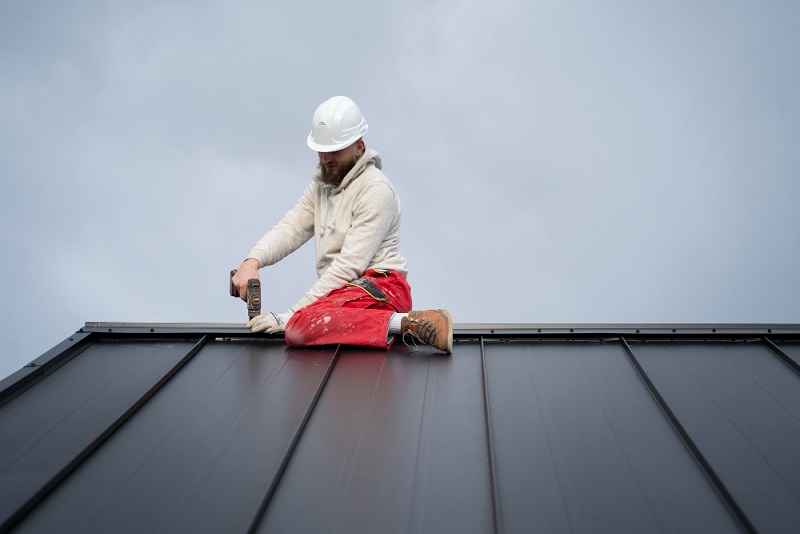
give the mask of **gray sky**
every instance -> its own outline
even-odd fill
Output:
[[[330,96],[345,94],[357,101],[371,127],[365,142],[378,150],[403,203],[403,244],[416,308],[449,307],[457,322],[744,322],[799,323],[800,133],[800,3],[792,1],[534,1],[385,3],[346,0],[334,3],[141,1],[71,2],[11,0],[0,3],[0,223],[2,311],[0,326],[0,377],[13,372],[90,321],[177,322],[240,322],[247,316],[244,305],[228,296],[227,276],[255,243],[293,204],[307,184],[316,156],[304,145],[314,107]],[[265,308],[283,312],[315,282],[313,252],[308,245],[277,266],[262,270]]]

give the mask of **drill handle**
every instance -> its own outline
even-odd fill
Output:
[[[232,269],[230,273],[230,295],[233,297],[239,297],[239,294],[238,287],[234,285],[233,280],[233,278],[237,271],[237,269]]]
[[[248,317],[251,319],[261,314],[261,291],[260,280],[256,278],[248,279],[247,296]]]
[[[249,318],[251,319],[261,314],[261,291],[260,280],[256,278],[252,278],[248,280],[246,298]],[[235,268],[230,273],[230,295],[234,297],[240,297],[240,293],[238,287],[234,285],[233,278],[237,271]]]

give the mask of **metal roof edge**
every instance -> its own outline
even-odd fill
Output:
[[[56,369],[66,361],[81,351],[89,342],[92,334],[88,332],[76,332],[23,367],[0,380],[0,406],[20,392],[31,385],[44,376]]]
[[[762,335],[775,334],[800,334],[800,324],[779,323],[535,323],[455,323],[454,334],[458,336],[481,335],[536,335],[540,334],[555,335],[576,334],[589,335],[593,334],[606,335],[640,335],[647,334],[664,335],[687,334],[699,335],[712,334]],[[250,332],[243,323],[149,323],[126,322],[86,322],[80,332],[149,334],[189,334],[246,335]]]
[[[89,332],[101,334],[146,334],[157,335],[161,334],[176,335],[188,335],[197,336],[204,335],[221,336],[230,335],[239,337],[245,335],[251,334],[245,323],[156,323],[134,322],[87,322],[78,332]],[[264,334],[252,334],[262,336]]]
[[[700,335],[724,334],[753,335],[760,336],[770,334],[800,334],[800,324],[778,323],[572,323],[517,323],[496,324],[488,323],[463,323],[454,325],[457,334],[501,335],[572,334],[631,335],[651,334],[672,336],[685,334]]]

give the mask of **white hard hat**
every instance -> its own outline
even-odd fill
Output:
[[[308,147],[317,152],[334,152],[345,148],[353,144],[366,133],[368,126],[359,108],[350,98],[343,96],[337,96],[327,100],[318,106],[313,116],[311,130],[307,139]]]

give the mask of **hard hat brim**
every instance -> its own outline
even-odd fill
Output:
[[[344,142],[332,145],[324,145],[318,144],[313,141],[312,135],[310,132],[307,138],[307,144],[309,148],[316,152],[333,152],[341,150],[355,143],[360,139],[362,139],[365,132],[366,132],[366,127],[363,133],[354,139],[350,139]]]
[[[309,148],[316,152],[333,152],[341,150],[350,146],[356,142],[363,137],[363,135],[356,138],[348,140],[345,142],[333,145],[321,145],[314,142],[310,133],[307,138],[307,144]]]

